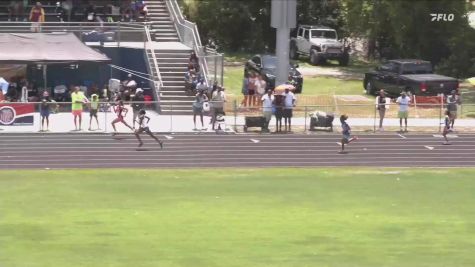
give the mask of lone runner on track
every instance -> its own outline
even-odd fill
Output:
[[[358,137],[355,136],[351,137],[351,128],[346,121],[348,118],[348,116],[344,114],[345,115],[341,115],[340,120],[342,128],[342,134],[343,136],[340,143],[337,144],[341,145],[341,149],[338,153],[343,154],[348,153],[344,150],[345,144],[348,144],[355,140],[358,140]]]

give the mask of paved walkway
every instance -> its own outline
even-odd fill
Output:
[[[165,115],[160,115],[152,111],[148,111],[148,115],[151,119],[149,125],[153,132],[194,132],[193,119],[192,115],[181,115],[177,116]],[[50,132],[62,133],[73,132],[74,126],[71,113],[50,114]],[[34,119],[34,125],[30,126],[0,126],[0,133],[15,132],[30,133],[40,131],[40,118],[37,112]],[[111,113],[99,113],[100,129],[92,132],[112,132],[111,122],[116,117]],[[440,123],[438,119],[409,118],[409,127],[439,127]],[[368,128],[368,130],[372,130],[375,124],[374,118],[350,118],[348,121],[352,127]],[[244,125],[244,116],[239,116],[235,118],[232,116],[226,116],[226,125],[229,131],[232,131],[234,122],[240,126]],[[456,128],[461,127],[475,130],[475,119],[458,119],[456,122]],[[310,124],[310,118],[297,117],[292,119],[292,125],[302,127]],[[384,124],[385,127],[399,127],[399,119],[385,119]],[[88,132],[89,120],[89,113],[85,112],[82,125],[83,132]],[[117,124],[117,128],[119,132],[131,132],[128,128],[121,124]],[[211,132],[211,127],[209,127],[210,117],[204,117],[205,127],[209,128],[204,132]],[[132,123],[132,115],[130,112],[126,118],[127,122]],[[336,117],[334,123],[336,130],[340,124]],[[270,125],[273,127],[275,123],[275,119],[273,118]],[[200,129],[199,117],[196,118]],[[242,131],[242,127],[238,127],[238,131]]]

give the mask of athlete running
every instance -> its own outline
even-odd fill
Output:
[[[139,147],[143,146],[143,143],[140,137],[140,134],[144,132],[146,133],[151,137],[158,142],[162,150],[163,148],[163,142],[161,141],[155,136],[153,134],[150,130],[148,126],[150,119],[149,117],[145,115],[146,111],[142,109],[142,110],[139,111],[138,117],[136,121],[140,127],[135,131],[135,135],[139,142],[138,148]]]
[[[129,125],[126,123],[124,118],[126,117],[128,110],[128,109],[124,107],[124,104],[122,100],[118,100],[118,105],[113,108],[113,109],[117,116],[117,118],[112,121],[112,126],[114,130],[113,136],[117,134],[117,130],[116,129],[115,124],[120,122],[122,123],[130,129],[133,130],[133,128]]]

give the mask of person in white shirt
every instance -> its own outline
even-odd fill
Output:
[[[388,111],[389,107],[390,99],[386,97],[384,89],[381,89],[378,96],[376,98],[376,109],[378,110],[380,118],[379,127],[379,131],[383,131],[383,122],[385,115],[387,109]]]
[[[224,87],[218,86],[216,92],[215,90],[212,94],[211,100],[212,110],[212,115],[211,122],[213,131],[215,127],[216,117],[219,115],[225,115],[224,108],[224,104],[226,101],[226,96],[224,91],[225,89]]]
[[[269,132],[269,124],[272,117],[272,111],[274,99],[274,95],[272,94],[272,90],[268,90],[266,94],[262,96],[261,100],[263,111],[263,116],[265,119],[265,124],[263,128],[263,131]]]
[[[406,92],[402,92],[401,95],[396,101],[399,105],[399,109],[398,116],[400,120],[400,131],[403,132],[402,124],[403,118],[405,121],[405,125],[404,132],[407,132],[407,122],[409,107],[410,102],[411,102],[409,97],[407,96]]]
[[[291,119],[293,115],[293,109],[295,106],[296,97],[295,97],[294,93],[289,90],[289,88],[285,88],[284,99],[284,108],[283,115],[284,119],[285,131],[287,131],[287,124],[288,126],[288,130],[290,133],[291,129]]]

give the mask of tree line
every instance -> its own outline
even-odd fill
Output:
[[[468,25],[467,12],[473,8],[470,1],[464,0],[304,0],[297,0],[297,15],[299,24],[321,24],[335,28],[340,37],[348,39],[362,38],[368,41],[366,59],[419,58],[433,62],[439,71],[445,74],[457,77],[475,77],[475,30]],[[275,30],[270,27],[271,0],[180,0],[186,18],[197,23],[203,41],[213,40],[223,51],[244,52],[273,52],[275,48]],[[453,14],[453,21],[447,21],[447,17],[433,22],[431,14]]]

